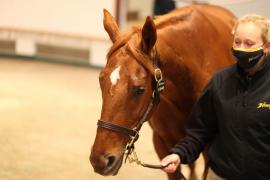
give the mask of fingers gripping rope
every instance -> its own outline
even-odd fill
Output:
[[[147,168],[158,169],[162,169],[166,167],[167,166],[169,165],[164,166],[160,165],[156,165],[144,163],[141,161],[139,159],[137,155],[137,154],[134,149],[136,148],[134,146],[133,149],[130,151],[125,153],[126,157],[125,163],[127,159],[129,163],[137,163],[135,164],[140,165]],[[178,167],[176,171],[177,174],[180,178],[180,180],[187,180]]]

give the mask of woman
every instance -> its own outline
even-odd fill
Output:
[[[191,114],[186,132],[186,137],[183,139],[171,149],[171,154],[165,157],[161,162],[164,171],[170,173],[174,172],[181,163],[186,164],[190,163],[196,160],[207,144],[209,144],[208,153],[208,159],[209,171],[206,180],[212,179],[247,180],[251,179],[262,180],[270,179],[270,56],[268,55],[270,48],[270,24],[268,20],[263,17],[256,15],[247,15],[238,20],[233,30],[234,38],[232,52],[236,59],[237,63],[216,73],[202,92]]]

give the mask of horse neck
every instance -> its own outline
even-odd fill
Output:
[[[174,52],[178,50],[170,47],[170,50],[163,52],[165,51],[160,51],[159,55],[160,59],[161,68],[165,78],[170,81],[174,83],[178,91],[182,91],[189,92],[188,94],[196,93],[201,90],[206,81],[209,79],[209,75],[205,72],[201,68],[197,60],[194,56],[189,56],[188,54],[184,55],[180,55],[179,52]],[[167,48],[161,46],[157,49],[165,49]]]

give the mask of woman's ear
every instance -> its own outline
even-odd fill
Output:
[[[269,53],[270,51],[270,41],[269,41],[265,43],[264,48],[264,53]]]

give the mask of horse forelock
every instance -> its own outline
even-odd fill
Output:
[[[137,62],[147,70],[150,74],[154,74],[153,63],[153,57],[152,52],[150,55],[146,55],[140,48],[135,46],[130,43],[129,43],[127,47],[127,49]]]
[[[112,46],[107,54],[107,59],[109,59],[112,55],[115,52],[122,47],[127,44],[127,43],[134,34],[138,33],[139,29],[137,28],[133,28],[135,29],[131,29],[133,30],[125,33],[122,33],[120,37],[119,35],[119,39],[117,39],[117,40]]]
[[[153,54],[153,52],[152,51],[150,55],[147,55],[142,51],[140,43],[141,43],[142,36],[141,35],[141,31],[142,31],[140,27],[134,27],[130,32],[123,34],[120,37],[112,46],[109,51],[107,55],[107,59],[109,60],[109,59],[115,52],[121,48],[125,48],[123,47],[126,46],[125,49],[128,53],[131,56],[142,66],[148,71],[152,74],[154,74],[153,65],[153,60],[150,60]]]

